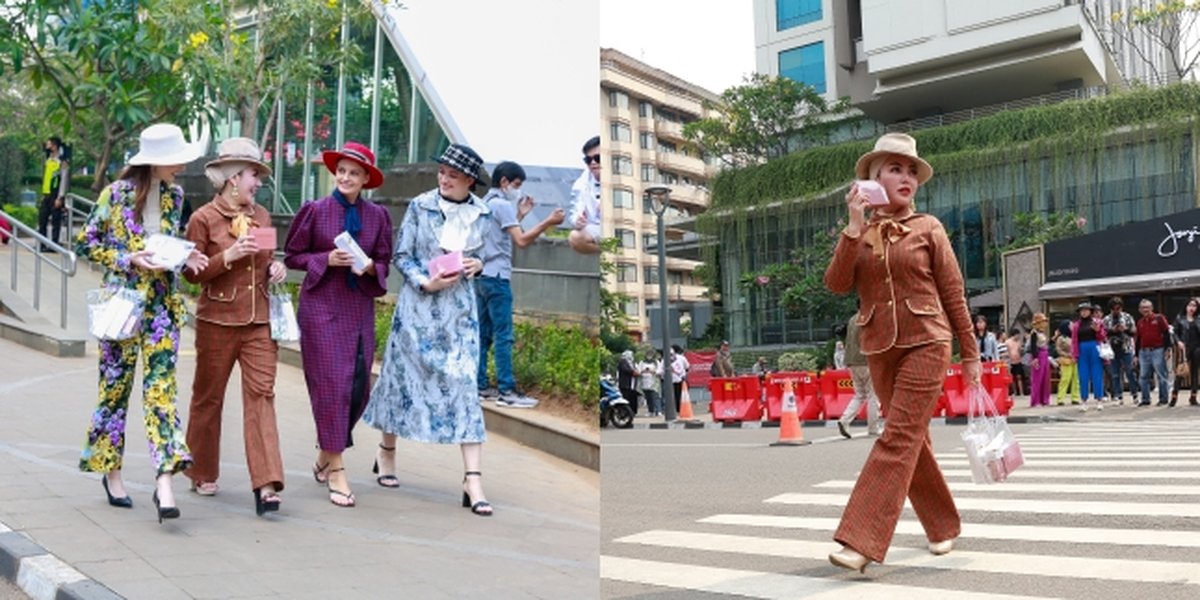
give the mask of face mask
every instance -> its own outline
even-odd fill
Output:
[[[502,191],[507,199],[511,202],[515,203],[519,202],[524,195],[520,190],[514,187],[510,187]]]

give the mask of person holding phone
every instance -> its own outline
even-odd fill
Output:
[[[486,438],[477,378],[480,355],[480,334],[475,284],[469,279],[482,272],[483,264],[479,257],[486,233],[493,227],[490,206],[472,192],[482,176],[483,159],[467,145],[451,144],[439,158],[438,187],[414,198],[407,209],[396,241],[393,263],[403,280],[397,299],[381,369],[362,420],[383,433],[375,469],[381,486],[396,487],[400,484],[395,475],[395,438],[400,437],[421,443],[459,444],[464,468],[462,505],[478,516],[492,516],[493,508],[485,498],[481,478],[482,445]],[[434,273],[427,270],[430,261],[449,252],[462,252],[462,271]]]
[[[218,490],[222,414],[227,384],[235,363],[240,367],[245,451],[257,515],[278,510],[284,485],[274,401],[278,344],[271,338],[269,322],[269,284],[282,282],[286,276],[286,265],[274,259],[275,239],[269,212],[253,200],[264,179],[272,174],[271,168],[261,161],[261,152],[253,139],[237,137],[224,140],[218,147],[218,157],[205,165],[205,174],[218,192],[212,200],[194,212],[189,221],[186,237],[210,260],[206,269],[184,275],[189,281],[202,285],[196,309],[196,368],[186,437],[195,461],[185,474],[192,480],[192,491],[202,496],[214,496]]]
[[[392,252],[392,223],[387,209],[362,197],[362,190],[380,187],[385,177],[375,164],[375,155],[369,148],[356,142],[346,142],[341,150],[322,152],[322,161],[333,175],[336,187],[330,196],[303,205],[292,222],[285,244],[285,265],[305,272],[296,315],[301,334],[300,341],[303,367],[315,421],[319,452],[312,470],[314,480],[327,486],[331,503],[340,507],[353,507],[356,501],[344,472],[343,452],[353,445],[352,430],[367,404],[371,370],[375,353],[375,299],[387,293],[388,262]],[[354,253],[337,247],[334,240],[345,232],[370,260],[355,267]]]
[[[928,426],[943,386],[943,375],[950,362],[952,340],[959,341],[965,381],[977,387],[981,378],[980,349],[975,340],[965,298],[963,279],[947,233],[936,217],[915,211],[915,193],[934,175],[931,166],[917,154],[916,141],[906,134],[888,133],[878,139],[873,150],[859,157],[855,169],[858,180],[874,180],[886,191],[887,205],[871,205],[870,193],[853,183],[846,197],[849,224],[843,229],[823,281],[833,293],[857,292],[861,302],[855,323],[860,327],[860,352],[866,356],[873,387],[888,418],[886,428],[875,442],[850,497],[834,539],[844,547],[828,556],[836,566],[863,571],[870,562],[883,562],[907,497],[925,530],[931,554],[949,553],[961,529],[960,517],[932,449]]]
[[[184,191],[175,182],[176,175],[203,153],[201,145],[187,142],[179,126],[157,123],[140,132],[139,149],[115,182],[103,190],[75,241],[75,253],[104,268],[104,287],[138,290],[146,298],[137,331],[126,340],[99,340],[99,403],[92,416],[79,469],[104,474],[101,480],[110,506],[132,509],[133,503],[125,489],[122,472],[128,406],[139,354],[143,355],[143,409],[152,465],[156,476],[153,500],[159,521],[180,517],[172,489],[173,475],[190,467],[192,460],[176,408],[176,371],[180,330],[187,313],[174,271],[153,260],[153,253],[145,250],[145,238],[157,233],[177,234]],[[186,268],[194,272],[205,270],[209,261],[205,255],[193,249],[186,260]]]

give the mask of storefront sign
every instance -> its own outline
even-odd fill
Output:
[[[1103,231],[1048,243],[1044,246],[1045,283],[1050,283],[1193,270],[1200,269],[1200,209],[1194,209],[1166,216],[1129,224]]]

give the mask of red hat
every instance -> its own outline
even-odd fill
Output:
[[[356,162],[365,168],[368,174],[368,181],[363,187],[367,189],[377,188],[383,183],[384,175],[375,165],[375,155],[366,145],[351,141],[345,143],[341,151],[322,151],[322,159],[330,173],[336,174],[337,165],[340,160],[347,159]]]

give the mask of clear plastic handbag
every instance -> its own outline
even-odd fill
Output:
[[[961,435],[965,446],[972,476],[972,481],[977,484],[987,484],[1005,481],[1011,473],[1024,464],[1023,456],[1019,444],[1008,425],[1005,417],[1000,415],[990,395],[982,386],[975,385],[968,388],[968,425]]]
[[[128,339],[137,332],[144,312],[145,296],[142,292],[128,288],[114,287],[86,290],[85,295],[88,308],[89,326],[89,333],[98,339],[112,341]]]
[[[291,296],[287,289],[281,286],[273,286],[270,295],[270,326],[272,339],[282,343],[299,342],[300,333]]]

